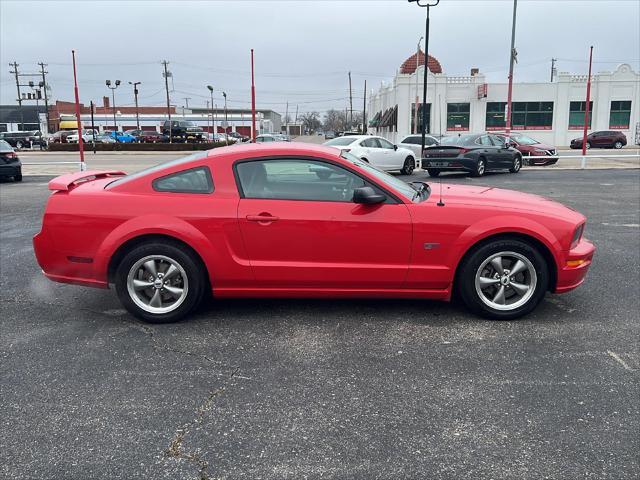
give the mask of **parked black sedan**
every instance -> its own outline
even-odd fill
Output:
[[[439,145],[430,146],[425,148],[422,160],[422,168],[427,169],[430,176],[435,177],[445,171],[465,171],[476,177],[482,176],[489,171],[503,171],[507,170],[516,174],[522,166],[522,154],[510,145],[505,144],[504,139],[492,134],[465,134],[443,137]]]
[[[22,181],[21,163],[12,146],[4,140],[0,140],[0,177],[3,178],[11,177],[16,181]]]

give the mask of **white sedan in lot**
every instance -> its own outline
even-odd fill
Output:
[[[389,171],[399,171],[406,175],[410,175],[416,167],[416,158],[414,152],[405,148],[400,148],[384,138],[378,136],[362,135],[352,135],[334,138],[324,143],[324,145],[333,147],[350,152],[350,153],[382,170]]]

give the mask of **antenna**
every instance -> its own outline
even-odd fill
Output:
[[[445,205],[442,199],[442,180],[440,177],[439,182],[439,200],[437,204],[437,206],[445,206]]]

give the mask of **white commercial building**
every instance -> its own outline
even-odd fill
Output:
[[[482,73],[473,68],[470,76],[449,76],[443,72],[439,62],[430,55],[427,100],[427,132],[444,135],[465,132],[504,131],[507,83],[488,83]],[[568,145],[571,139],[581,136],[584,120],[587,75],[576,75],[561,71],[550,83],[513,83],[513,100],[512,130],[524,132],[542,142],[560,146]],[[608,130],[622,131],[626,136],[629,144],[640,143],[640,73],[634,71],[629,64],[621,64],[612,72],[598,72],[592,76],[589,131]],[[422,99],[422,81],[424,73],[424,54],[420,52],[417,71],[415,54],[407,59],[389,84],[383,83],[378,91],[372,94],[368,105],[369,133],[381,135],[394,142],[415,131],[414,126],[416,95],[420,106]],[[419,105],[418,132],[422,125],[421,110]]]

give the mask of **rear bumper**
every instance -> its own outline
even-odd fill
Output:
[[[559,267],[555,293],[566,293],[578,287],[583,283],[593,259],[596,248],[589,240],[583,238],[576,247],[566,253],[564,264]]]
[[[70,257],[55,249],[54,245],[50,238],[44,232],[40,232],[33,237],[33,246],[37,261],[42,270],[44,275],[50,280],[58,282],[92,287],[97,288],[108,288],[108,281],[96,278],[93,266],[93,259]]]
[[[426,169],[433,169],[445,171],[464,171],[473,172],[477,167],[477,161],[463,157],[443,158],[438,158],[424,157],[421,161],[421,168]]]

